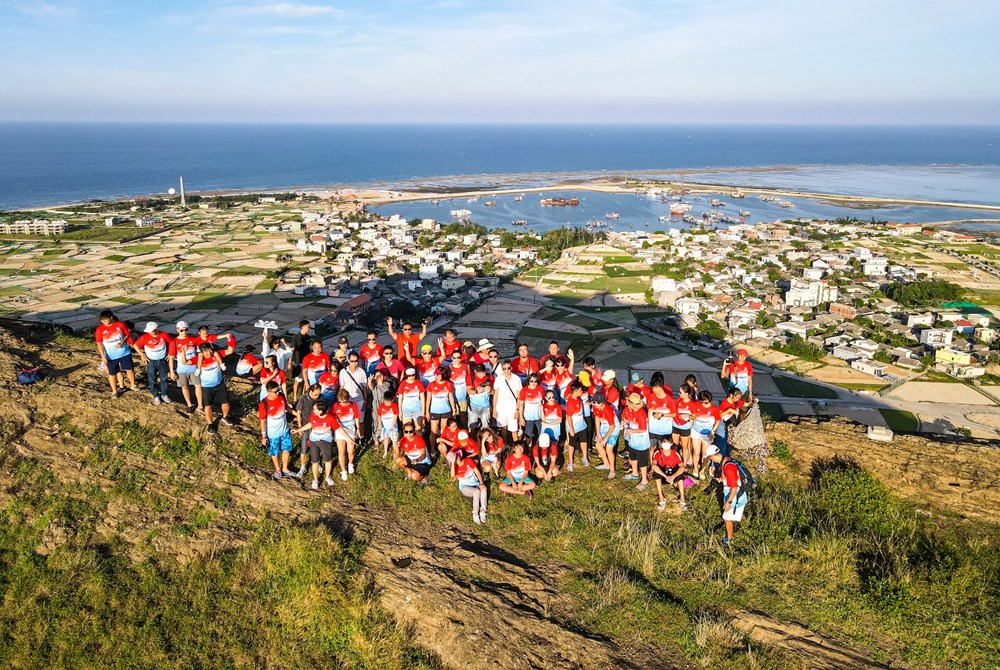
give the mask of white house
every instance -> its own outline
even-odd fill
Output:
[[[680,314],[698,314],[701,310],[701,302],[695,298],[686,297],[675,300],[675,310]]]
[[[887,368],[886,365],[866,359],[859,359],[850,362],[851,367],[864,373],[877,377],[883,377]]]
[[[920,343],[936,349],[951,346],[954,331],[947,329],[928,328],[920,331]]]
[[[671,278],[657,277],[653,277],[651,281],[651,288],[653,293],[666,292],[673,292],[677,290],[677,281]]]
[[[793,279],[790,287],[786,293],[785,300],[786,305],[790,307],[815,307],[822,303],[836,301],[838,296],[838,288],[821,281],[808,282],[803,280]]]
[[[438,263],[420,263],[418,270],[418,274],[421,279],[436,279],[439,275],[442,266]]]

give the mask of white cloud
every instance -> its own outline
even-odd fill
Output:
[[[231,16],[266,17],[292,19],[299,19],[340,14],[340,10],[329,5],[282,2],[275,3],[252,5],[232,5],[223,8],[222,12]]]

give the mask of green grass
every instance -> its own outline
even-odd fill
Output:
[[[928,370],[919,377],[916,381],[925,382],[930,382],[951,383],[960,384],[965,383],[960,380],[945,373],[934,370]]]
[[[1000,593],[1000,546],[996,527],[950,526],[938,520],[931,522],[887,491],[874,477],[853,465],[818,464],[813,484],[771,473],[762,479],[730,553],[719,549],[718,502],[698,488],[690,489],[688,515],[657,514],[652,490],[639,494],[619,480],[610,481],[591,470],[564,475],[556,485],[542,485],[532,501],[503,496],[493,488],[489,523],[476,531],[482,539],[534,564],[572,565],[571,573],[558,587],[574,598],[567,621],[592,633],[609,636],[622,645],[677,641],[694,666],[786,668],[797,667],[794,662],[749,642],[756,664],[747,662],[748,641],[735,632],[721,648],[705,642],[706,626],[723,621],[727,608],[752,608],[783,620],[793,620],[851,645],[869,650],[877,660],[910,667],[993,667],[994,654],[1000,651],[1000,626],[989,613]],[[377,458],[368,458],[347,488],[350,500],[371,505],[371,491],[379,491],[379,504],[393,508],[407,521],[443,526],[466,523],[469,505],[441,467],[433,469],[429,487],[412,486]],[[786,463],[794,460],[794,443],[778,449]]]
[[[256,286],[255,291],[262,292],[270,292],[274,290],[277,285],[277,281],[272,279],[265,279]]]
[[[890,384],[882,383],[871,384],[861,383],[846,383],[830,382],[835,386],[849,390],[860,391],[867,391],[876,392],[888,386]]]
[[[125,259],[129,257],[124,255],[118,254],[113,254],[105,257],[105,260],[113,262],[120,262]]]
[[[788,397],[799,398],[807,398],[832,399],[837,397],[837,393],[833,390],[807,382],[797,378],[780,375],[774,375],[773,380],[783,395]]]
[[[978,289],[968,289],[966,294],[965,299],[975,302],[981,305],[988,305],[995,306],[1000,305],[1000,290]]]
[[[135,245],[123,247],[123,251],[135,255],[142,255],[163,250],[160,244],[141,244],[139,245]]]
[[[974,255],[988,257],[1000,257],[1000,247],[992,245],[977,243],[978,244],[973,244],[957,246],[952,246],[951,249],[955,251],[966,252]]]
[[[911,412],[903,410],[880,408],[879,411],[887,423],[889,428],[894,432],[916,432],[919,427],[919,421],[915,415]]]
[[[604,265],[604,271],[607,276],[612,278],[629,277],[646,277],[648,280],[652,273],[650,269],[636,270],[629,270],[619,266],[613,265]]]

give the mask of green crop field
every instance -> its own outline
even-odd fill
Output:
[[[794,377],[789,377],[782,375],[774,375],[772,378],[782,394],[788,397],[801,398],[833,399],[837,397],[837,393],[830,389],[810,383]]]

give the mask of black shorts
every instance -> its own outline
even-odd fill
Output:
[[[441,420],[445,420],[452,417],[452,413],[450,412],[439,413],[431,412],[430,415],[431,420],[439,421]]]
[[[636,450],[630,447],[628,451],[630,461],[635,461],[640,468],[649,467],[649,450]]]
[[[321,458],[323,463],[331,462],[333,457],[333,442],[324,440],[322,441],[309,441],[310,454],[310,458],[313,463],[319,463]]]
[[[680,437],[690,437],[691,433],[691,428],[679,428],[675,426],[673,430],[673,435],[676,435]]]
[[[668,484],[668,485],[676,485],[679,481],[675,481],[671,484],[667,480],[667,476],[672,476],[676,473],[679,468],[665,469],[666,476],[660,474],[656,472],[652,472],[652,477],[654,480],[658,480]]]
[[[417,472],[422,478],[428,476],[431,468],[433,464],[427,463],[411,463],[407,458],[407,467]]]
[[[307,430],[301,433],[300,448],[302,457],[303,456],[309,455],[310,451],[309,446],[309,442],[308,440],[310,431]]]
[[[590,442],[588,430],[584,429],[585,430],[577,431],[569,440],[571,447],[579,447]]]
[[[202,398],[203,406],[207,407],[216,404],[230,404],[230,399],[227,388],[223,383],[213,387],[202,387]]]
[[[300,377],[302,373],[302,369],[300,364],[296,363],[291,366],[291,377],[294,381],[294,379]]]

